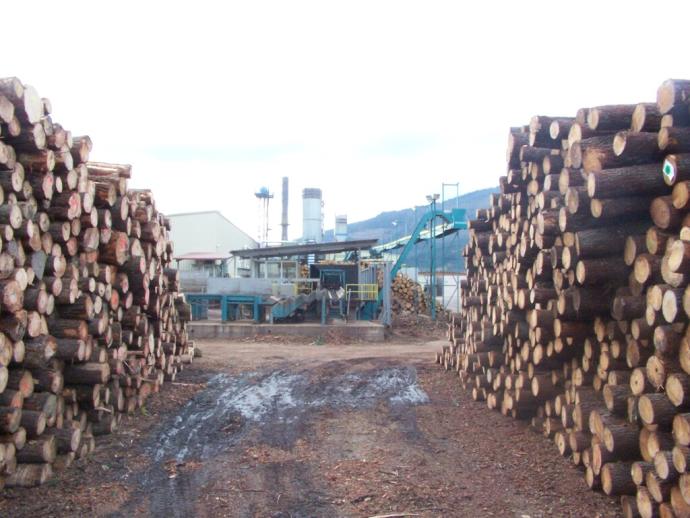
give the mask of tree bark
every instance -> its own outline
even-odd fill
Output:
[[[595,171],[589,174],[587,181],[588,194],[592,198],[614,198],[635,195],[643,195],[647,196],[664,194],[668,191],[668,187],[661,175],[658,174],[658,164],[645,164]]]

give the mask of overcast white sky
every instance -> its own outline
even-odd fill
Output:
[[[495,185],[503,172],[508,126],[527,123],[534,114],[573,115],[580,106],[654,101],[657,86],[668,77],[690,77],[687,30],[689,2],[555,2],[316,1],[312,2],[144,2],[115,1],[107,9],[102,2],[6,2],[3,6],[3,75],[15,75],[53,101],[54,119],[77,135],[87,133],[94,140],[93,160],[133,163],[133,186],[153,188],[159,208],[167,213],[217,209],[256,237],[258,206],[253,194],[263,185],[276,192],[271,218],[274,239],[279,238],[281,176],[290,176],[290,239],[301,236],[301,189],[318,186],[324,191],[326,228],[333,228],[334,213],[346,213],[351,223],[382,212],[422,204],[426,194],[440,191],[441,182],[459,182],[461,193]]]

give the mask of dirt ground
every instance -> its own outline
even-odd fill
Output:
[[[442,342],[414,340],[403,343],[340,345],[292,343],[274,339],[264,342],[200,342],[203,355],[160,394],[151,397],[145,410],[125,419],[117,434],[100,438],[96,451],[37,490],[5,490],[0,501],[0,516],[223,516],[280,518],[402,516],[512,517],[621,516],[616,500],[587,490],[581,472],[559,456],[553,444],[524,425],[488,410],[459,388],[455,378],[431,361]]]

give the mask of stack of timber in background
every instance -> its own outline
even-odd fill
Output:
[[[122,415],[142,406],[149,394],[159,391],[164,381],[173,379],[184,363],[191,362],[194,350],[184,328],[191,311],[179,293],[178,273],[169,267],[172,257],[172,244],[167,237],[171,222],[157,211],[151,191],[126,189],[131,166],[88,161],[92,146],[89,136],[74,136],[51,118],[51,103],[15,78],[0,79],[0,366],[0,486],[36,486],[46,481],[55,469],[61,469],[95,449],[95,437],[115,431]]]
[[[427,296],[422,285],[404,273],[398,272],[391,283],[391,309],[393,313],[397,315],[416,314],[428,314],[428,305]],[[382,269],[377,270],[377,281],[379,290],[383,289],[384,283],[384,273]],[[361,266],[367,266],[366,260]]]
[[[467,265],[467,280],[462,283],[462,309],[449,320],[449,345],[435,357],[447,370],[459,373],[461,386],[471,389],[473,398],[513,418],[531,420],[532,427],[552,439],[560,453],[582,468],[587,485],[610,495],[620,495],[625,516],[690,516],[690,286],[690,80],[668,80],[659,87],[656,103],[602,106],[579,110],[574,117],[534,117],[527,126],[510,129],[507,175],[500,178],[500,194],[492,195],[489,208],[480,210],[470,224],[470,241],[463,252]]]
[[[395,314],[410,313],[418,313],[427,314],[427,302],[423,287],[408,276],[399,272],[393,280],[391,285],[392,299],[392,310]]]

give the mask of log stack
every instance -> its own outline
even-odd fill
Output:
[[[0,79],[0,338],[0,485],[28,487],[44,483],[55,470],[66,468],[75,459],[89,454],[94,449],[97,436],[115,431],[122,415],[143,406],[149,394],[159,391],[164,381],[174,379],[177,372],[193,358],[193,345],[188,339],[184,323],[190,319],[190,309],[179,293],[179,275],[171,268],[172,244],[168,238],[171,222],[157,211],[151,191],[127,189],[131,166],[89,161],[92,144],[89,136],[74,136],[51,118],[51,103],[16,78]]]
[[[411,313],[418,314],[427,312],[427,305],[423,287],[408,276],[399,272],[391,283],[392,299],[392,311],[396,314],[404,314]]]
[[[464,250],[468,279],[461,284],[462,309],[449,320],[449,345],[436,355],[437,362],[459,375],[461,386],[471,389],[473,398],[513,418],[530,420],[533,428],[553,440],[559,453],[583,468],[586,484],[610,495],[620,495],[625,516],[690,516],[690,286],[690,80],[668,80],[658,88],[657,102],[581,108],[573,117],[535,116],[528,125],[510,129],[507,158],[509,171],[500,180],[500,193],[491,196],[489,208],[480,210],[470,224],[470,241]]]

